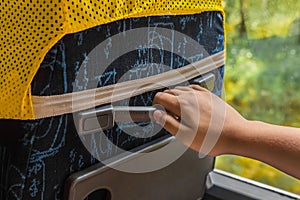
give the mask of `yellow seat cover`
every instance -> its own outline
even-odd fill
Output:
[[[33,78],[45,56],[51,47],[66,34],[78,32],[89,28],[122,19],[148,16],[163,15],[194,14],[206,11],[221,11],[223,14],[222,5],[222,0],[42,0],[19,0],[17,1],[5,0],[0,2],[0,25],[0,53],[1,57],[0,62],[0,118],[7,119],[34,119],[34,111],[32,103],[30,85]]]

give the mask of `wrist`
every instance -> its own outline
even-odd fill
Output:
[[[225,127],[224,128],[221,136],[219,140],[221,148],[219,148],[219,155],[226,154],[228,154],[241,155],[246,148],[250,148],[249,137],[250,139],[252,130],[255,125],[256,121],[245,120],[247,119],[242,118],[241,120],[233,122]]]
[[[253,158],[255,158],[257,154],[261,153],[263,148],[265,147],[264,140],[265,142],[264,134],[261,134],[268,128],[268,124],[259,121],[245,120],[231,135],[230,141],[231,151],[230,153],[232,154]]]

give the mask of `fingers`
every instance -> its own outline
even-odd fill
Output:
[[[181,117],[181,100],[185,97],[189,96],[190,98],[192,97],[194,97],[190,95],[196,91],[205,91],[207,90],[197,85],[191,85],[188,87],[178,86],[173,89],[169,90],[165,90],[164,92],[160,92],[155,95],[154,99],[153,104],[158,104],[162,106],[168,111],[177,116]]]
[[[173,135],[176,135],[180,127],[181,123],[174,118],[174,117],[167,113],[159,110],[158,110],[153,113],[153,116],[156,122],[162,126],[170,133]]]
[[[160,92],[156,94],[154,98],[153,104],[158,104],[162,106],[167,110],[172,113],[178,116],[180,116],[180,104],[178,100],[177,96],[174,95],[170,93],[164,92]]]
[[[195,90],[200,91],[208,91],[206,89],[198,85],[190,85],[189,87]]]
[[[173,89],[169,89],[164,91],[166,93],[171,94],[177,96],[178,96],[184,92],[192,91],[191,90],[191,88],[186,86],[178,86]]]
[[[157,123],[164,127],[164,129],[181,141],[181,142],[187,146],[190,146],[192,143],[195,137],[196,130],[191,132],[190,133],[191,129],[190,129],[179,121],[180,120],[176,120],[174,117],[167,113],[159,110],[158,110],[154,112],[153,116]]]

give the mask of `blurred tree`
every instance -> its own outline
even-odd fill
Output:
[[[246,16],[244,4],[244,0],[239,0],[240,4],[240,13],[241,17],[240,30],[240,36],[242,37],[246,35],[247,34],[246,21]]]
[[[298,44],[300,44],[300,22],[298,22],[298,28],[299,26],[298,31]]]

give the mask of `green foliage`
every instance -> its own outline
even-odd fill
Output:
[[[275,36],[285,36],[291,34],[291,30],[294,24],[300,16],[300,7],[299,0],[284,0],[286,1],[278,0],[243,0],[246,17],[247,32],[249,38],[261,38]],[[236,29],[237,31],[241,22],[240,11],[240,6],[239,1],[235,0],[224,0],[225,9],[227,16],[227,30],[230,37],[227,39],[232,39],[231,35],[232,36],[236,35]]]
[[[300,20],[300,5],[298,0],[244,0],[244,9],[246,16],[247,33],[245,37],[240,38],[238,30],[241,22],[239,1],[233,0],[225,0],[225,10],[227,14],[227,60],[225,76],[225,82],[226,100],[244,116],[248,119],[263,121],[276,124],[300,127],[300,116],[299,112],[300,108],[300,45],[298,42],[298,34],[300,34],[300,25],[297,31],[297,24]],[[220,156],[216,162],[216,167],[223,170],[274,186],[289,191],[300,194],[300,182],[286,175],[263,163],[246,158],[234,156]]]
[[[227,64],[225,85],[226,93],[226,100],[230,103],[248,119],[259,120],[282,125],[300,126],[300,118],[299,114],[300,106],[300,84],[300,74],[299,67],[300,63],[297,55],[300,55],[300,45],[297,45],[297,41],[295,37],[282,38],[276,37],[271,38],[256,40],[236,39],[234,43],[227,45]]]

